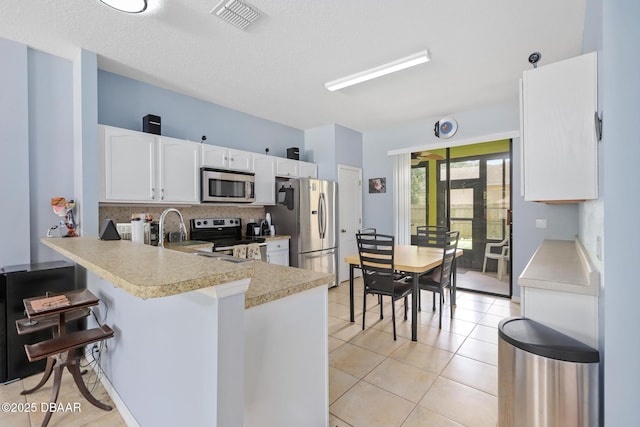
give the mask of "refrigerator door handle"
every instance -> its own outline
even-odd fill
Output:
[[[320,236],[321,240],[325,238],[326,228],[326,201],[324,192],[320,194],[318,205],[318,209],[319,213],[318,217]]]
[[[329,251],[324,251],[323,254],[310,256],[305,255],[304,258],[307,259],[312,259],[324,257],[327,255],[331,255],[335,253],[335,250],[327,250]]]

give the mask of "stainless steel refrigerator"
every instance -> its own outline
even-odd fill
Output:
[[[316,271],[330,273],[336,276],[337,272],[337,186],[336,182],[305,178],[290,180],[280,179],[276,180],[276,205],[267,207],[265,211],[270,213],[278,235],[291,235],[290,246],[290,266]],[[333,286],[337,284],[337,277],[333,283],[328,286]]]

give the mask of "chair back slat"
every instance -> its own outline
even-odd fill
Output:
[[[366,286],[373,289],[389,289],[393,286],[394,272],[394,247],[395,237],[390,235],[358,233],[356,235],[360,260],[360,265],[363,272],[363,279]]]
[[[456,256],[456,254],[459,236],[459,231],[450,231],[445,233],[445,240],[443,248],[443,259],[441,267],[440,282],[441,286],[444,287],[451,285],[451,280],[452,266]]]
[[[416,226],[416,243],[418,246],[437,247],[441,248],[445,245],[446,235],[448,228],[444,226]]]

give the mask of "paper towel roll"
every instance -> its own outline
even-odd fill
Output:
[[[132,242],[144,244],[145,242],[145,222],[141,220],[135,220],[131,222],[131,238]]]

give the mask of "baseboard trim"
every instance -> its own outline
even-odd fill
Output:
[[[104,373],[98,373],[99,365],[92,356],[88,356],[86,360],[90,361],[90,366],[92,366],[95,373],[99,376],[100,380],[106,391],[115,405],[121,416],[128,427],[140,427],[140,425],[135,418],[117,392]]]

